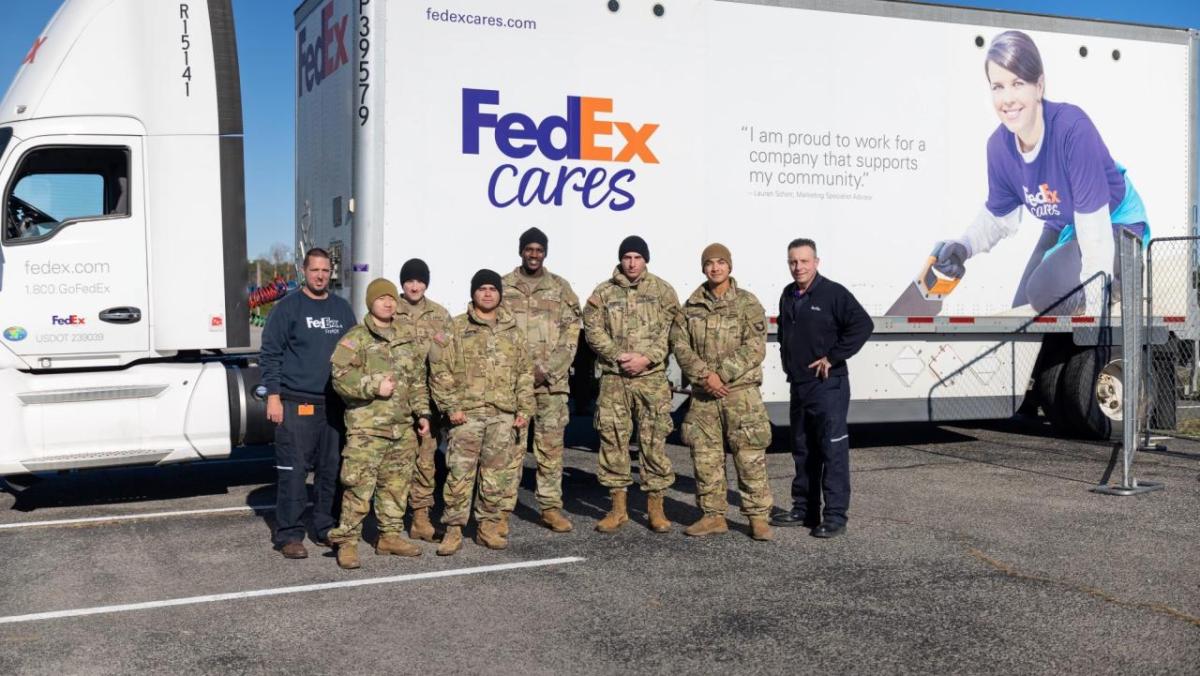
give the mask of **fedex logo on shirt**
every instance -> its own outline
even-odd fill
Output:
[[[566,96],[565,114],[545,116],[539,119],[521,112],[493,112],[500,104],[500,90],[464,88],[462,92],[462,154],[480,155],[483,130],[491,130],[495,146],[504,157],[515,160],[525,159],[537,154],[540,158],[553,162],[575,161],[657,165],[660,161],[651,148],[651,138],[661,125],[654,123],[634,123],[612,119],[614,99],[600,97]],[[637,177],[632,167],[611,170],[601,166],[587,167],[562,165],[549,169],[538,167],[519,169],[515,164],[505,163],[494,169],[488,185],[488,198],[495,207],[542,205],[562,206],[565,197],[577,195],[584,207],[589,209],[605,206],[614,211],[623,211],[634,206],[635,197],[627,188]]]
[[[1027,186],[1023,186],[1023,190],[1026,204],[1033,215],[1039,218],[1044,218],[1048,216],[1061,216],[1059,205],[1061,201],[1056,190],[1051,190],[1048,183],[1044,183],[1039,186],[1037,193],[1030,193]]]
[[[312,318],[314,317],[305,317],[306,324],[309,329],[314,329],[323,330],[327,333],[339,333],[343,329],[342,324],[339,320],[328,317]]]

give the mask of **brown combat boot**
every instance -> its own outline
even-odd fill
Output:
[[[336,561],[340,568],[348,570],[358,569],[361,565],[358,554],[356,543],[345,543],[337,545]]]
[[[671,525],[664,512],[664,499],[661,493],[658,494],[650,493],[647,499],[647,513],[650,529],[657,533],[665,533],[671,531]]]
[[[689,527],[685,529],[684,534],[691,536],[703,536],[727,533],[728,529],[726,519],[722,516],[705,514],[698,520]]]
[[[455,525],[447,526],[441,543],[435,552],[439,556],[450,556],[461,550],[463,542],[462,537],[462,527]]]
[[[595,529],[600,532],[607,533],[615,532],[619,528],[628,522],[627,503],[627,493],[626,489],[611,489],[610,493],[612,501],[612,506],[609,512],[596,524]]]
[[[410,529],[410,536],[412,539],[423,540],[429,542],[434,542],[435,534],[435,529],[430,519],[428,507],[417,508],[413,511]]]
[[[507,538],[509,534],[509,517],[511,516],[511,512],[502,512],[501,517],[497,523],[497,532],[502,538]]]
[[[502,519],[496,520],[486,520],[478,523],[475,538],[477,544],[495,550],[502,550],[507,548],[508,543],[504,536],[500,534],[499,530]]]
[[[543,510],[541,514],[541,522],[556,533],[565,533],[573,530],[573,525],[563,514],[561,510],[555,508]]]
[[[394,554],[399,556],[416,557],[422,554],[420,547],[413,543],[404,539],[399,533],[385,533],[380,535],[376,543],[375,552],[378,555]]]
[[[756,540],[763,541],[768,541],[773,540],[773,531],[769,524],[769,519],[765,516],[750,516],[751,533],[751,537]]]

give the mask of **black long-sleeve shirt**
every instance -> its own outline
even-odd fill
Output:
[[[332,294],[321,300],[312,299],[299,288],[276,303],[272,309],[263,332],[259,364],[262,370],[262,380],[269,394],[293,394],[310,400],[321,401],[329,386],[331,370],[330,359],[339,339],[357,323],[348,301]]]
[[[830,376],[847,375],[846,361],[863,347],[874,330],[873,321],[852,294],[841,285],[817,274],[806,293],[799,293],[796,283],[788,284],[781,295],[779,303],[778,334],[782,364],[789,382],[800,383],[817,380],[815,369],[807,366],[825,356],[831,363]]]

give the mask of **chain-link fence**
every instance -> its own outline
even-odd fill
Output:
[[[1200,333],[1200,272],[1197,265],[1200,237],[1172,237],[1152,240],[1146,249],[1146,312],[1142,342],[1143,371],[1142,376],[1142,392],[1145,398],[1141,413],[1146,444],[1151,435],[1176,436],[1200,438],[1200,345],[1196,338]]]

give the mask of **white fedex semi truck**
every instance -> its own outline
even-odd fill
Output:
[[[403,259],[422,256],[433,268],[431,296],[461,312],[473,270],[515,266],[517,233],[534,224],[550,234],[549,267],[566,276],[582,297],[611,272],[620,238],[635,232],[651,243],[651,268],[685,296],[700,282],[699,250],[720,240],[734,251],[734,276],[772,308],[787,278],[784,247],[795,236],[816,239],[824,273],[850,287],[875,318],[877,333],[851,367],[855,422],[1008,417],[1021,403],[1033,379],[1089,430],[1090,385],[1077,378],[1098,320],[1090,315],[1036,314],[1012,299],[1059,188],[1035,185],[990,251],[972,256],[957,287],[929,270],[929,252],[942,241],[961,239],[989,199],[987,141],[999,123],[983,65],[986,45],[1000,30],[1020,29],[1036,43],[1045,67],[1045,96],[1084,109],[1144,201],[1154,236],[1192,234],[1196,226],[1196,35],[1189,31],[875,1],[523,0],[424,3],[374,0],[309,0],[296,11],[297,243],[329,247],[337,262],[338,290],[360,305],[367,280],[396,276]],[[114,465],[167,463],[226,456],[236,444],[269,438],[253,366],[227,352],[248,345],[240,89],[230,0],[67,0],[33,44],[0,107],[0,194],[0,475]],[[1155,300],[1156,325],[1187,341],[1195,338],[1197,310],[1191,290]],[[772,350],[763,389],[776,420],[783,423],[787,388]]]
[[[112,465],[166,463],[226,456],[234,443],[266,437],[261,401],[251,396],[256,372],[219,358],[229,348],[249,346],[241,109],[237,53],[229,0],[72,0],[64,3],[32,45],[0,106],[0,185],[4,207],[0,261],[0,475]]]
[[[1108,419],[1098,415],[1093,384],[1100,309],[1045,302],[1056,279],[1079,283],[1080,253],[1069,260],[1071,196],[1083,203],[1087,175],[1103,174],[1100,144],[1128,180],[1110,218],[1148,237],[1195,234],[1197,33],[1182,30],[871,0],[620,0],[554,0],[387,2],[376,0],[306,0],[296,11],[296,215],[298,243],[332,249],[342,291],[359,307],[366,282],[377,275],[395,278],[404,259],[421,256],[433,268],[430,295],[458,313],[466,304],[470,274],[480,266],[505,271],[517,264],[517,234],[534,225],[549,234],[548,268],[568,278],[581,299],[612,272],[620,239],[638,233],[650,243],[650,268],[686,298],[701,280],[699,252],[713,240],[730,246],[737,283],[757,293],[772,316],[788,274],[785,249],[794,237],[815,239],[823,273],[849,287],[875,319],[876,334],[851,364],[852,422],[996,418],[1014,415],[1033,382],[1052,418],[1087,436],[1107,434]],[[1046,114],[1063,113],[1041,156],[1066,165],[1070,174],[1014,189],[995,154],[1017,148],[988,148],[1003,119],[1036,104],[1021,92],[1047,99]],[[1020,31],[1039,56],[1045,80],[995,85],[984,64],[992,38],[1007,30]],[[1175,287],[1177,296],[1155,298],[1157,334],[1196,338],[1196,291]],[[775,422],[786,424],[788,390],[773,343],[767,354],[763,392]],[[958,240],[975,248],[957,282],[930,269],[931,250]],[[1046,244],[1044,222],[1058,225],[1061,238]],[[1080,110],[1092,135],[1078,130]]]

